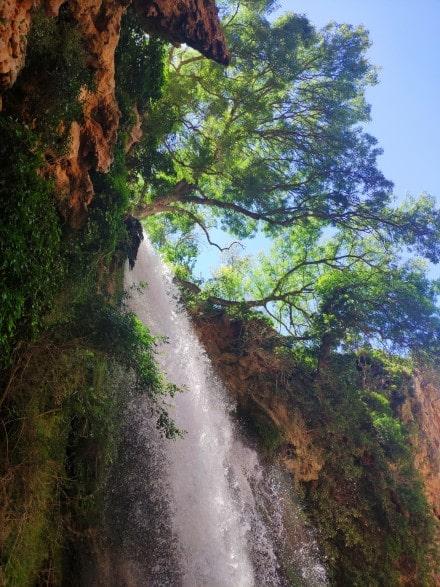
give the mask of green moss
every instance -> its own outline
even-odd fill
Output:
[[[65,514],[77,532],[85,532],[93,528],[99,528],[102,513],[105,490],[109,470],[117,452],[122,410],[127,400],[120,392],[121,374],[118,367],[114,367],[108,357],[99,352],[85,351],[83,356],[84,380],[84,388],[82,393],[71,396],[67,408],[70,417],[69,426],[70,430],[66,451],[66,466],[67,480],[65,486],[66,497]],[[69,536],[70,541],[74,541],[74,537]]]
[[[20,376],[14,385],[14,393],[3,407],[3,420],[4,436],[1,441],[2,455],[0,467],[4,501],[0,510],[0,524],[2,528],[0,543],[2,553],[0,574],[6,585],[23,586],[33,586],[40,580],[51,580],[55,585],[59,580],[63,530],[59,492],[65,481],[64,461],[69,427],[68,419],[62,403],[78,389],[81,379],[77,357],[61,353],[46,341],[38,346],[32,345],[22,352],[19,371]]]
[[[267,414],[261,410],[260,406],[252,403],[244,406],[239,406],[237,415],[240,421],[251,435],[258,443],[262,451],[269,457],[274,456],[283,442],[282,431],[275,425]]]
[[[414,466],[409,435],[398,418],[397,393],[411,393],[410,379],[406,364],[397,364],[388,356],[386,362],[374,354],[361,361],[353,355],[335,355],[320,376],[311,378],[307,364],[302,377],[310,382],[303,387],[296,384],[290,393],[290,398],[314,432],[315,441],[322,450],[324,465],[316,484],[304,484],[306,509],[319,533],[321,543],[327,559],[332,585],[373,586],[398,585],[401,573],[416,577],[417,585],[428,585],[432,569],[433,519],[424,495],[422,485]],[[301,379],[301,367],[295,377]]]
[[[94,528],[99,528],[105,487],[110,466],[117,453],[122,410],[132,393],[147,393],[156,405],[158,423],[166,436],[171,437],[179,432],[161,404],[161,396],[175,392],[174,388],[166,383],[155,364],[153,356],[154,339],[137,318],[99,296],[84,304],[75,306],[64,316],[64,320],[48,329],[40,340],[22,349],[16,371],[11,373],[11,392],[3,408],[4,434],[1,439],[0,479],[5,498],[0,510],[1,578],[9,585],[18,587],[35,585],[50,573],[55,584],[59,584],[64,569],[69,568],[63,551],[66,540],[73,557],[78,536],[84,536]],[[127,379],[131,380],[130,393],[126,385]]]
[[[280,431],[269,419],[259,415],[253,419],[253,424],[262,446],[265,451],[270,454],[274,454],[281,445],[284,440]]]
[[[358,355],[333,353],[325,368],[318,372],[316,358],[312,350],[294,348],[291,352],[284,348],[285,372],[280,373],[277,391],[273,391],[273,375],[256,375],[249,383],[249,388],[264,391],[267,396],[274,392],[292,414],[292,419],[299,415],[309,429],[313,450],[322,456],[323,465],[316,480],[306,482],[296,479],[304,510],[317,532],[317,537],[332,585],[375,586],[397,586],[402,576],[410,577],[414,585],[427,586],[432,584],[432,576],[438,555],[434,550],[434,520],[424,494],[422,484],[414,465],[414,456],[408,431],[399,418],[402,401],[413,393],[410,361],[366,349]],[[239,409],[238,415],[247,428],[259,441],[267,457],[276,457],[284,432],[271,422],[261,405],[252,404],[248,397]],[[276,344],[270,348],[270,330],[261,345],[277,354]],[[299,584],[294,573],[286,569],[291,585]],[[239,334],[237,349],[241,346],[243,334]],[[248,325],[244,322],[240,330],[244,334]]]

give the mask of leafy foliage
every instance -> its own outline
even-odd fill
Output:
[[[414,350],[429,347],[434,351],[438,347],[440,330],[440,317],[437,305],[437,286],[432,284],[417,267],[406,266],[399,269],[392,267],[384,271],[364,270],[341,272],[329,271],[319,279],[316,289],[319,313],[314,325],[320,332],[320,339],[327,345],[335,346],[343,342],[351,343],[382,340],[390,342],[398,349],[410,348]]]
[[[154,361],[154,339],[137,318],[96,295],[92,300],[66,308],[62,320],[47,330],[36,342],[22,346],[16,351],[14,367],[6,386],[7,394],[1,396],[3,433],[1,437],[0,480],[2,490],[0,546],[0,578],[10,585],[32,585],[49,579],[58,583],[67,578],[63,566],[63,549],[69,543],[70,553],[74,559],[79,536],[85,537],[93,529],[99,527],[109,469],[119,447],[119,428],[124,407],[133,396],[140,393],[148,395],[157,414],[157,426],[166,437],[173,438],[181,434],[169,416],[162,398],[177,391],[165,382]]]
[[[412,206],[411,214],[390,207],[392,185],[377,169],[376,160],[379,153],[375,139],[363,132],[361,124],[369,119],[369,109],[364,100],[365,88],[376,81],[375,69],[367,62],[365,55],[369,45],[366,30],[345,25],[330,25],[318,33],[304,17],[290,14],[270,23],[262,14],[243,8],[227,27],[233,58],[232,66],[226,71],[214,64],[202,60],[189,50],[175,51],[171,56],[170,84],[156,116],[174,110],[179,126],[173,126],[162,151],[173,160],[173,173],[160,175],[147,189],[146,196],[151,211],[194,213],[204,206],[232,233],[241,238],[254,234],[260,223],[269,234],[277,233],[280,227],[309,223],[310,219],[318,219],[321,225],[345,226],[354,231],[381,230],[383,237],[394,235],[435,260],[437,254],[433,246],[419,237],[428,231],[433,235],[438,228],[438,215],[427,198]],[[184,194],[174,191],[179,182],[185,182],[188,189]],[[207,213],[195,214],[203,220]]]
[[[314,522],[320,530],[335,584],[366,585],[396,585],[400,575],[408,575],[419,584],[429,584],[432,560],[433,521],[423,493],[422,485],[413,464],[408,432],[401,424],[397,407],[391,408],[390,398],[394,379],[399,378],[400,392],[410,392],[411,380],[405,367],[399,366],[399,361],[393,365],[395,372],[392,376],[379,356],[366,352],[355,362],[348,356],[335,357],[312,388],[312,396],[303,405],[312,426],[325,422],[322,432],[317,434],[318,441],[325,451],[325,464],[315,487],[306,487],[306,503]]]
[[[188,290],[205,301],[245,313],[254,308],[269,316],[293,341],[335,348],[339,344],[372,341],[407,349],[428,344],[437,349],[439,328],[436,287],[423,277],[424,267],[418,262],[402,263],[400,256],[422,255],[437,263],[440,217],[433,198],[425,194],[395,206],[391,184],[378,169],[377,158],[380,152],[375,139],[363,131],[370,114],[364,95],[367,87],[377,82],[376,72],[365,56],[370,42],[364,28],[332,24],[318,32],[303,15],[289,14],[275,20],[266,18],[272,3],[246,3],[234,9],[227,3],[223,7],[229,44],[233,58],[228,70],[202,59],[189,49],[170,49],[168,85],[148,120],[153,130],[165,112],[172,112],[176,120],[165,135],[162,154],[173,163],[169,170],[159,170],[138,187],[143,199],[135,208],[136,214],[147,217],[147,226]],[[238,255],[226,262],[204,286],[192,276],[200,235],[213,245],[209,230],[218,226],[236,238],[248,238],[262,233],[273,242],[270,252],[256,260]]]
[[[42,314],[49,306],[57,291],[63,271],[63,264],[60,258],[61,242],[61,225],[54,203],[54,191],[51,183],[41,177],[37,171],[42,163],[35,134],[21,124],[6,116],[0,116],[0,131],[2,138],[0,146],[0,155],[2,162],[0,173],[0,190],[1,210],[0,233],[0,285],[1,293],[0,316],[0,353],[3,361],[7,361],[19,322],[27,336],[34,336],[40,328]]]
[[[141,114],[144,114],[161,95],[164,82],[164,62],[165,46],[162,41],[154,37],[148,38],[135,17],[132,11],[128,10],[122,21],[120,37],[116,53],[116,84],[118,101],[125,122],[130,118],[132,108],[136,106]]]
[[[88,346],[111,357],[117,362],[136,373],[138,390],[150,390],[153,396],[156,390],[162,390],[165,384],[155,365],[153,355],[154,339],[146,328],[135,315],[124,311],[106,302],[98,295],[84,303],[73,307],[67,321],[64,325],[57,325],[55,336],[65,340],[85,340]]]
[[[163,133],[157,125],[153,132],[150,126],[151,113],[155,110],[155,105],[163,93],[167,83],[165,63],[166,51],[164,42],[157,38],[153,37],[148,38],[138,22],[132,10],[128,9],[122,20],[120,38],[115,57],[116,79],[116,92],[118,103],[122,113],[121,128],[123,143],[136,120],[136,113],[140,117],[143,133],[140,143],[127,155],[129,168],[140,172],[145,181],[149,181],[154,174],[160,169],[167,169],[169,163],[159,150],[159,146]],[[162,113],[164,121],[169,114]]]

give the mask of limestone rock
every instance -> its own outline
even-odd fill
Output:
[[[13,85],[17,78],[18,74],[24,65],[27,41],[27,35],[30,29],[31,17],[31,10],[34,5],[33,0],[3,0],[0,3],[0,94]]]
[[[136,106],[133,108],[134,123],[131,129],[124,148],[126,153],[130,151],[134,145],[140,141],[143,135],[142,126],[142,120],[138,110]]]
[[[283,378],[291,366],[281,357],[276,356],[270,348],[266,349],[261,346],[268,343],[277,334],[264,323],[258,320],[247,322],[245,326],[241,321],[232,319],[223,314],[211,316],[195,315],[193,321],[199,336],[219,376],[233,395],[239,406],[252,413],[260,414],[282,432],[282,443],[277,452],[276,458],[281,465],[292,474],[295,480],[299,482],[316,481],[324,464],[323,456],[320,448],[314,443],[313,434],[307,427],[301,415],[290,406],[287,399],[282,393],[278,393],[277,387],[282,388]]]
[[[132,0],[44,0],[0,0],[0,95],[13,85],[25,62],[27,35],[31,27],[32,11],[42,7],[48,16],[56,18],[62,5],[66,4],[71,15],[82,35],[87,53],[87,65],[93,73],[94,88],[82,91],[83,120],[72,122],[69,132],[69,149],[60,158],[47,153],[48,166],[43,171],[44,175],[54,177],[60,203],[60,210],[71,226],[78,227],[84,223],[89,205],[94,197],[93,185],[90,176],[90,171],[108,172],[113,159],[113,153],[119,127],[120,113],[115,94],[115,53],[119,40],[121,20]],[[155,33],[173,42],[186,43],[201,51],[204,55],[225,64],[229,59],[214,0],[156,0],[136,0],[135,6],[147,32]],[[138,115],[126,148],[131,148],[141,137],[141,121]]]
[[[415,464],[423,479],[427,498],[433,509],[435,515],[440,521],[440,375],[432,370],[416,373],[414,381],[414,394],[407,397],[401,408],[401,419],[407,424],[412,425],[413,432],[412,437],[415,450]]]
[[[153,1],[135,0],[134,5],[141,19],[144,29],[149,33],[155,33],[166,38],[172,43],[176,44],[185,43],[199,51],[205,56],[225,65],[229,64],[229,54],[226,48],[226,42],[218,18],[214,0],[157,0]]]

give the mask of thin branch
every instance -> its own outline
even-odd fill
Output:
[[[223,252],[231,249],[234,245],[238,245],[244,248],[243,244],[239,241],[235,241],[231,242],[228,246],[222,247],[216,243],[212,241],[208,230],[202,219],[197,216],[197,215],[186,209],[178,206],[170,206],[163,209],[162,212],[169,212],[179,214],[183,213],[193,220],[197,225],[201,228],[205,235],[209,244],[217,248],[221,252]]]
[[[180,61],[178,65],[174,68],[176,73],[179,73],[181,68],[184,66],[194,62],[200,61],[205,59],[204,55],[198,54],[194,56],[184,60]]]
[[[291,225],[295,222],[312,218],[324,220],[350,228],[361,230],[363,225],[350,224],[351,221],[373,220],[379,224],[396,228],[406,227],[404,223],[399,223],[389,218],[372,214],[365,210],[357,210],[347,211],[343,213],[314,210],[308,207],[280,207],[261,212],[248,209],[236,203],[206,196],[197,184],[190,183],[185,180],[181,180],[166,194],[157,198],[148,204],[139,204],[132,214],[138,218],[142,218],[159,213],[165,209],[171,204],[178,202],[206,206],[234,212],[257,221],[261,221],[273,226],[285,227]],[[196,191],[201,195],[195,195]]]
[[[335,263],[344,259],[355,259],[355,262],[362,261],[368,264],[370,263],[365,259],[366,253],[361,254],[357,255],[351,253],[342,255],[330,257],[325,257],[318,259],[309,260],[305,259],[298,263],[284,274],[278,281],[273,290],[274,294],[278,291],[284,281],[291,275],[300,269],[307,266],[320,265],[325,265],[329,266],[333,268],[339,268],[339,266]],[[309,285],[313,285],[312,281]]]
[[[280,301],[281,302],[289,303],[288,298],[298,296],[306,292],[311,293],[311,291],[305,286],[297,290],[293,290],[281,295],[273,295],[271,294],[263,298],[254,300],[230,300],[216,296],[208,296],[207,300],[215,304],[223,306],[229,306],[240,307],[248,309],[260,307],[265,307],[268,303]],[[178,284],[192,293],[199,294],[203,293],[200,287],[193,283],[182,279],[175,278],[175,280]]]
[[[226,23],[222,25],[222,28],[225,29],[231,24],[237,15],[239,11],[240,7],[240,2],[238,2],[235,11],[230,18]]]

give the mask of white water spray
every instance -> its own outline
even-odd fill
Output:
[[[160,451],[165,453],[162,470],[157,472],[167,487],[172,531],[176,541],[181,575],[178,585],[185,587],[239,587],[282,586],[290,584],[281,571],[279,557],[288,557],[303,585],[312,586],[326,585],[325,572],[317,557],[315,541],[305,526],[300,547],[293,554],[284,552],[282,502],[279,477],[269,475],[260,466],[256,452],[241,441],[235,430],[226,391],[213,374],[209,360],[194,332],[189,318],[178,302],[179,295],[170,274],[148,241],[143,240],[134,270],[126,272],[126,289],[146,281],[147,287],[142,290],[132,289],[131,308],[155,335],[167,338],[158,351],[158,362],[170,382],[185,390],[174,398],[171,415],[180,429],[185,431],[184,438],[174,441],[155,439],[155,443],[161,443]],[[141,584],[165,585],[170,583],[150,581]]]

